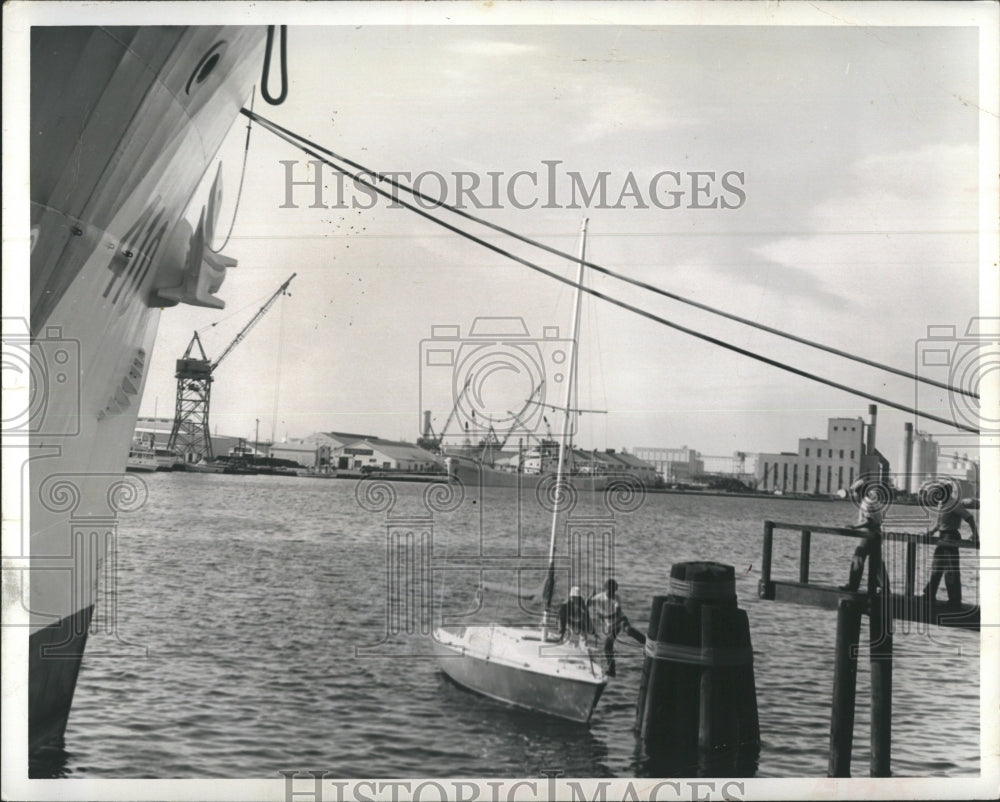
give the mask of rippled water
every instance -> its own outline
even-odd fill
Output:
[[[193,777],[274,778],[279,769],[325,769],[340,777],[538,776],[542,770],[561,769],[570,777],[629,776],[634,772],[634,708],[642,662],[640,647],[625,637],[618,644],[618,674],[602,697],[589,729],[513,709],[473,695],[445,679],[431,659],[395,654],[421,648],[420,633],[383,642],[387,627],[387,513],[362,509],[351,481],[167,473],[144,477],[150,493],[146,506],[120,524],[116,632],[93,635],[83,664],[66,739],[66,771],[70,777],[173,778]],[[735,565],[740,605],[750,618],[762,740],[759,777],[826,776],[836,613],[814,608],[760,601],[756,594],[764,519],[839,526],[854,522],[849,503],[651,494],[635,512],[616,516],[614,557],[624,606],[637,628],[645,629],[651,595],[664,592],[671,563],[687,560],[715,560]],[[894,776],[969,776],[979,772],[979,635],[935,628],[929,632],[896,622],[892,764]],[[518,513],[514,490],[496,490],[482,499],[470,493],[458,509],[434,514],[434,563],[452,567],[434,572],[433,615],[470,610],[479,573],[455,566],[456,558],[476,554],[483,531],[483,552],[494,557],[516,553],[519,517],[524,550],[539,555],[547,549],[548,523],[532,496]],[[853,541],[814,536],[812,577],[837,584],[845,581]],[[860,661],[853,765],[855,777],[868,775],[868,664]],[[403,519],[425,511],[422,484],[395,484],[394,528],[420,527]],[[797,537],[776,536],[775,577],[796,578]],[[488,594],[480,616],[514,617],[512,601]],[[600,497],[582,493],[576,512],[585,513]],[[964,576],[966,600],[976,600],[974,577]]]

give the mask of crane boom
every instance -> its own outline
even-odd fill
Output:
[[[278,297],[285,293],[295,274],[294,272],[263,305],[216,360],[211,363],[205,354],[199,335],[195,332],[182,358],[177,360],[175,376],[177,380],[175,415],[167,446],[169,450],[179,455],[187,462],[197,459],[211,461],[214,457],[209,427],[210,401],[214,370],[222,361],[246,336],[256,323],[267,313]],[[194,356],[195,345],[200,358]]]
[[[224,351],[211,365],[212,372],[223,360],[246,336],[249,332],[266,313],[274,303],[278,297],[285,293],[288,287],[297,274],[293,273],[264,304],[239,333]]]

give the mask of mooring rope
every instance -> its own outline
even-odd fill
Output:
[[[675,662],[703,666],[730,666],[751,664],[753,660],[752,647],[712,647],[690,646],[657,641],[647,638],[644,647],[644,654],[654,660]]]
[[[684,580],[670,576],[668,586],[668,594],[690,599],[707,601],[711,600],[732,599],[736,597],[735,580],[711,581]]]
[[[432,222],[491,251],[574,288],[579,287],[576,282],[547,269],[445,221],[414,205],[392,195],[366,178],[372,172],[354,173],[334,161],[335,156],[325,149],[246,109],[240,109],[242,113],[309,155],[394,203],[402,206]],[[582,291],[646,318],[714,345],[793,374],[886,406],[974,434],[979,434],[979,429],[928,413],[811,373],[673,322],[587,286],[581,286]],[[428,199],[440,206],[446,205],[439,201]]]
[[[652,284],[639,280],[586,260],[582,260],[583,264],[592,270],[670,299],[686,304],[725,318],[835,355],[916,381],[963,395],[979,399],[978,393],[872,360],[745,318],[677,294]],[[342,155],[328,149],[269,120],[244,109],[243,114],[273,127],[275,133],[279,132],[314,147],[323,153],[356,169],[363,175],[369,175],[415,197],[445,209],[461,217],[548,253],[578,263],[582,262],[578,257],[486,220],[436,198],[432,198],[405,184],[390,175],[386,176]],[[356,178],[347,170],[338,170],[344,174]],[[299,147],[298,143],[289,141]]]

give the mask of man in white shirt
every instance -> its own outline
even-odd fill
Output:
[[[614,644],[618,634],[624,631],[641,644],[645,644],[646,637],[631,625],[624,613],[617,597],[618,583],[613,579],[609,579],[605,584],[605,590],[594,595],[588,600],[588,608],[595,632],[599,636],[605,637],[604,646],[609,676],[615,676]]]

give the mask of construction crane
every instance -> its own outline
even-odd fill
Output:
[[[296,275],[294,272],[262,306],[213,363],[206,355],[196,330],[181,359],[177,359],[175,376],[177,380],[175,415],[167,447],[171,452],[182,455],[185,461],[190,461],[196,456],[205,462],[214,459],[209,426],[210,398],[215,369],[243,340],[282,294],[286,294],[287,288]],[[196,356],[194,351],[195,345],[200,356]]]

